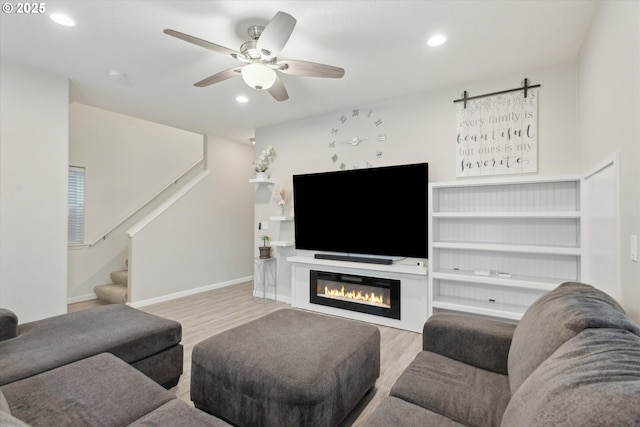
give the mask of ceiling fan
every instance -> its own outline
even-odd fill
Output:
[[[276,71],[291,75],[330,78],[342,78],[345,69],[328,65],[296,60],[278,60],[277,56],[286,44],[297,22],[295,18],[284,12],[279,11],[268,23],[265,27],[255,25],[248,28],[250,40],[242,44],[239,51],[233,50],[193,36],[170,29],[164,29],[164,33],[212,51],[225,54],[246,64],[219,72],[194,84],[197,87],[204,87],[241,75],[247,85],[257,90],[266,90],[278,101],[286,101],[289,97],[281,79]]]

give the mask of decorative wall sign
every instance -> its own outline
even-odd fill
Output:
[[[529,81],[525,79],[525,90],[519,89],[506,91],[490,96],[467,98],[465,91],[464,105],[461,101],[457,106],[456,127],[456,177],[482,176],[537,172],[537,107],[538,91],[526,86]]]

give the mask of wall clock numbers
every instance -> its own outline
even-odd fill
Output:
[[[328,146],[332,163],[340,170],[374,167],[373,162],[382,158],[384,144],[387,140],[383,120],[376,115],[373,111],[363,112],[359,109],[354,109],[347,113],[340,115],[335,124],[330,131],[330,141]]]

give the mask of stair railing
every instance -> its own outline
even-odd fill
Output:
[[[88,247],[92,247],[106,239],[107,236],[155,200],[167,190],[178,183],[179,181],[193,170],[204,162],[203,158],[200,159],[184,171],[173,181],[165,186],[155,194],[149,198],[133,211],[103,234],[99,238],[88,244]]]

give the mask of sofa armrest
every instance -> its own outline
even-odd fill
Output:
[[[457,314],[445,313],[437,313],[429,318],[423,327],[423,350],[439,354],[479,368],[507,375],[507,361],[512,338],[516,325],[511,323]]]
[[[18,318],[17,318],[16,314],[9,310],[0,308],[0,341],[1,341],[17,337]]]

